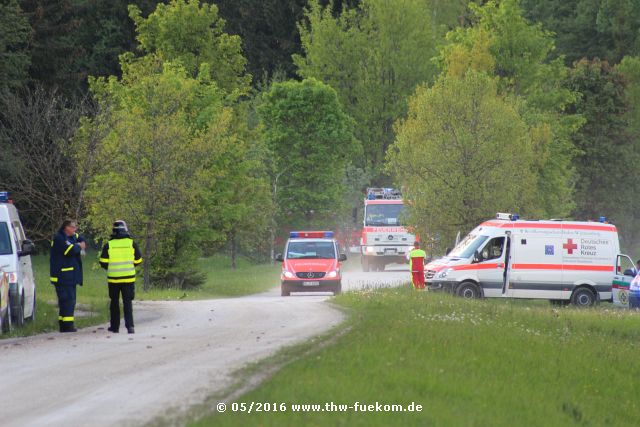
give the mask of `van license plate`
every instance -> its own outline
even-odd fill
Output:
[[[305,281],[301,283],[303,284],[301,285],[306,286],[319,286],[320,284],[320,282],[318,281]]]

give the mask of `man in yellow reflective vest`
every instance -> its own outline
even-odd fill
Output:
[[[132,304],[135,294],[136,266],[140,265],[142,261],[141,253],[137,245],[130,236],[126,222],[118,219],[113,225],[112,235],[110,239],[103,247],[99,262],[102,268],[106,269],[110,300],[110,323],[109,332],[119,333],[120,320],[119,297],[122,293],[123,308],[125,323],[128,333],[134,334],[134,326]]]
[[[426,257],[426,254],[424,250],[420,249],[420,244],[417,240],[414,244],[414,248],[409,254],[410,264],[410,268],[412,276],[412,283],[415,289],[424,289],[425,287],[424,265]]]

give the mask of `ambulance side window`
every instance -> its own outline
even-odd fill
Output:
[[[481,261],[493,260],[501,258],[504,250],[505,237],[497,237],[490,240],[484,247],[481,252]]]

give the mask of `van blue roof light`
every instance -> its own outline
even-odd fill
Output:
[[[601,223],[605,223],[606,221],[606,217],[604,216],[600,216],[599,218],[599,222]]]
[[[514,221],[516,221],[520,219],[519,214],[512,214],[511,216],[511,220]]]
[[[4,202],[5,203],[9,201],[9,192],[7,191],[0,191],[0,202]]]
[[[290,238],[298,238],[300,236],[299,232],[290,232]]]
[[[332,231],[325,231],[324,236],[327,238],[333,238],[334,236],[334,232]]]

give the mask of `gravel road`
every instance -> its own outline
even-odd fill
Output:
[[[106,331],[107,324],[83,329],[74,334],[51,333],[19,339],[0,340],[1,393],[0,402],[0,426],[137,426],[145,424],[163,413],[179,414],[204,401],[206,397],[229,386],[233,381],[232,373],[246,364],[257,361],[273,354],[281,348],[325,332],[343,320],[343,313],[326,302],[329,295],[294,294],[290,297],[280,297],[278,288],[268,292],[245,297],[194,301],[136,302],[134,306],[136,321],[136,334],[112,334]],[[397,285],[408,279],[408,270],[399,267],[383,273],[366,273],[346,272],[343,278],[343,290]]]

